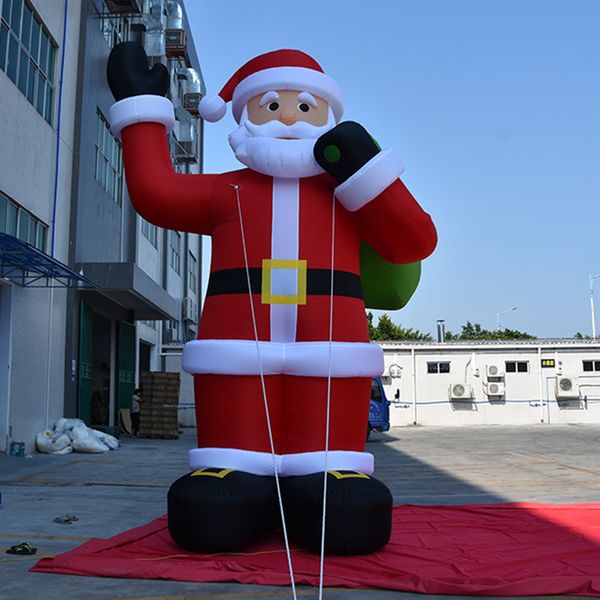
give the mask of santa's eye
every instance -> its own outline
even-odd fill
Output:
[[[303,112],[305,113],[309,112],[310,108],[310,107],[307,103],[303,102],[299,104],[298,105],[298,109]]]
[[[277,102],[273,102],[269,103],[268,107],[267,107],[269,111],[274,112],[278,110],[279,108],[279,103]]]

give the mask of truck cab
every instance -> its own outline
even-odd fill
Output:
[[[371,431],[385,432],[389,430],[390,426],[389,419],[389,409],[390,401],[387,400],[381,379],[378,377],[374,377],[371,383],[371,393],[369,415],[367,430],[367,439],[369,438]]]

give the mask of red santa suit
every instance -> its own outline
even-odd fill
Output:
[[[370,474],[373,470],[373,456],[364,452],[371,378],[383,372],[382,348],[370,343],[360,284],[360,241],[367,241],[383,258],[395,263],[412,263],[427,257],[436,245],[436,232],[431,220],[399,179],[403,168],[391,151],[382,151],[339,186],[327,173],[299,179],[273,177],[246,169],[220,174],[184,175],[173,172],[166,133],[173,123],[171,101],[157,96],[135,96],[118,102],[111,110],[112,128],[122,135],[124,163],[128,189],[135,208],[145,219],[164,228],[212,236],[212,260],[209,285],[196,340],[185,345],[182,368],[195,376],[198,447],[190,452],[190,468],[214,467],[233,468],[256,474],[302,475],[323,470],[328,395],[330,402],[328,469],[350,469]],[[247,96],[259,89],[278,89],[271,80],[259,88],[248,86],[248,74],[240,77]],[[320,89],[315,90],[335,105],[336,96],[330,98]],[[233,110],[239,120],[241,97]]]

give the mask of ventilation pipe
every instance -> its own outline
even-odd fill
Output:
[[[131,26],[133,30],[140,29],[144,30],[144,39],[143,43],[147,56],[151,58],[159,58],[165,56],[166,52],[165,31],[167,21],[166,12],[166,0],[144,0],[143,7],[143,14],[139,17],[134,17],[131,21]]]
[[[183,12],[181,7],[179,3],[175,0],[167,0],[167,28],[169,29],[184,30],[183,21]]]
[[[198,72],[192,68],[179,68],[176,72],[177,79],[179,80],[180,88],[181,107],[190,114],[195,117],[199,116],[199,104],[201,99],[204,94],[204,89],[203,82]]]
[[[437,340],[440,344],[445,342],[445,321],[446,320],[441,319],[437,320]]]

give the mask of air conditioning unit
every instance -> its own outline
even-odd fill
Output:
[[[165,39],[166,55],[169,57],[181,57],[185,55],[186,41],[185,34],[185,30],[181,29],[165,29]]]
[[[488,382],[484,382],[484,390],[487,396],[503,396],[505,393],[505,386],[504,382],[492,382],[486,381]]]
[[[393,364],[389,366],[388,373],[390,377],[395,378],[400,378],[402,375],[402,367],[396,364]]]
[[[504,371],[497,365],[492,364],[490,365],[486,365],[486,377],[489,378],[496,378],[503,377],[504,375]]]
[[[449,400],[471,400],[473,397],[473,389],[469,384],[465,383],[451,383],[449,386]]]
[[[194,322],[198,322],[198,314],[197,303],[192,298],[186,297],[184,300],[184,315],[185,319]]]
[[[184,141],[182,142],[178,141],[175,145],[174,159],[177,164],[193,164],[197,162],[196,151],[196,142]]]
[[[184,94],[182,104],[184,109],[192,115],[197,117],[199,114],[199,105],[202,98],[202,94],[197,92],[189,92]]]
[[[555,395],[557,399],[580,399],[579,384],[579,380],[577,377],[557,376],[556,382]]]
[[[142,9],[142,0],[105,0],[107,7],[110,11],[110,12],[122,14],[137,14],[141,13]]]
[[[197,155],[198,147],[196,133],[191,117],[187,115],[187,121],[176,121],[176,135],[173,136],[173,155],[174,161],[178,164],[190,164],[198,162]]]
[[[183,12],[179,2],[172,0],[168,0],[167,5],[167,12],[168,16],[167,20],[165,33],[166,43],[166,52],[168,57],[180,57],[185,55],[185,43],[186,45],[183,17]]]

